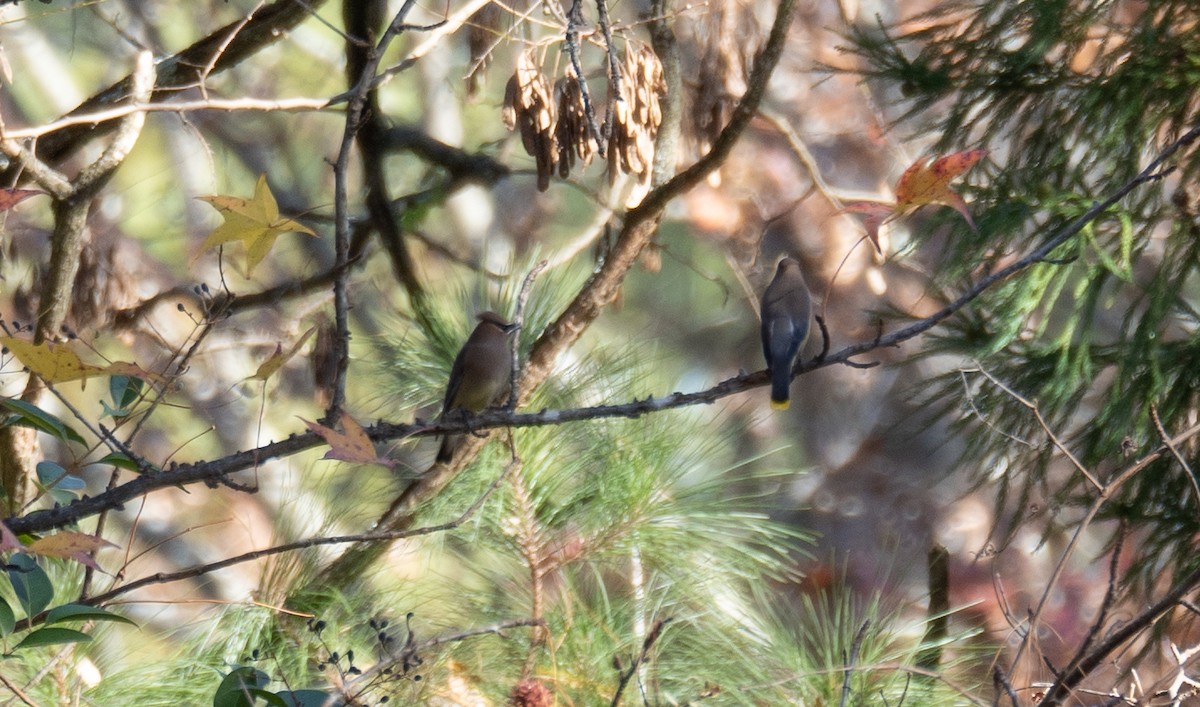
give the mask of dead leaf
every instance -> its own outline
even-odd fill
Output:
[[[316,332],[316,326],[309,328],[292,347],[285,352],[282,348],[282,344],[277,344],[277,349],[269,358],[260,365],[255,374],[251,378],[265,381],[291,359],[309,338]]]
[[[222,214],[224,222],[206,237],[199,251],[205,251],[227,242],[241,241],[246,250],[246,275],[250,275],[271,249],[277,237],[283,233],[296,232],[316,236],[314,231],[294,220],[280,216],[277,203],[267,184],[266,175],[262,174],[258,180],[254,196],[250,199],[220,195],[198,197],[198,199],[208,202]]]
[[[330,449],[322,458],[365,464],[377,464],[393,469],[397,461],[377,456],[374,445],[362,427],[349,414],[343,413],[341,419],[342,432],[301,418],[311,431],[319,435],[329,444]]]
[[[862,201],[845,203],[841,212],[861,214],[864,216],[863,223],[870,241],[878,253],[882,255],[882,249],[879,236],[879,230],[882,224],[891,217],[897,214],[895,206],[887,203]]]
[[[985,149],[977,149],[952,154],[929,162],[927,157],[922,157],[912,164],[901,176],[896,187],[897,203],[895,209],[898,215],[931,203],[951,206],[962,214],[971,228],[978,230],[963,198],[949,187],[949,183],[956,177],[966,172],[989,152]]]
[[[48,193],[40,190],[9,188],[0,189],[0,211],[5,211],[10,209],[22,201],[33,196]]]
[[[161,383],[165,381],[165,377],[157,373],[145,370],[135,363],[120,361],[110,363],[110,364],[104,367],[104,372],[110,375],[122,375],[156,383]]]
[[[38,555],[72,559],[96,570],[104,572],[89,554],[105,547],[117,547],[114,544],[98,536],[70,531],[61,532],[35,540],[26,547],[28,551]]]

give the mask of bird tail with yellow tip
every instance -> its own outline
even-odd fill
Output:
[[[771,407],[776,410],[788,410],[790,403],[790,386],[791,378],[789,369],[782,366],[778,366],[771,369],[771,374],[772,380],[770,402]]]

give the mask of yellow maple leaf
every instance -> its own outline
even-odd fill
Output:
[[[0,345],[8,349],[24,367],[48,383],[55,384],[77,380],[83,380],[102,375],[125,375],[158,382],[162,380],[161,376],[144,370],[134,363],[117,361],[104,366],[98,366],[84,363],[78,353],[67,343],[44,342],[37,344],[10,336],[2,336],[0,340]]]
[[[79,355],[66,344],[45,342],[39,344],[9,336],[0,337],[0,343],[12,353],[22,365],[47,382],[53,384],[89,378],[105,374],[106,370],[101,367],[83,363]]]
[[[277,349],[269,358],[260,365],[255,374],[251,378],[265,381],[291,359],[316,330],[315,326],[309,328],[292,347],[285,352],[281,344],[277,344]]]
[[[246,250],[246,271],[248,277],[271,249],[277,237],[283,233],[296,232],[316,236],[314,231],[295,220],[280,216],[277,203],[267,184],[266,175],[262,174],[258,181],[252,199],[221,195],[197,197],[211,204],[224,218],[224,222],[207,237],[200,248],[202,252],[227,242],[241,241]]]
[[[972,217],[962,197],[948,186],[951,180],[967,171],[989,153],[985,148],[951,154],[929,162],[927,157],[920,158],[903,173],[896,186],[896,212],[900,214],[927,204],[941,204],[950,206],[960,212],[973,230],[977,230]]]

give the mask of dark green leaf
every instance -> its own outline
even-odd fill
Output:
[[[87,642],[92,640],[91,636],[77,630],[55,627],[49,627],[36,630],[26,636],[13,650],[43,646],[82,642]]]
[[[19,601],[27,616],[31,617],[45,609],[53,599],[54,590],[50,579],[31,556],[19,552],[10,558],[6,571]]]
[[[15,625],[15,616],[13,610],[6,601],[0,598],[0,636],[8,636],[14,631]]]
[[[324,691],[312,689],[305,690],[283,691],[276,693],[282,700],[285,707],[327,707],[339,707],[344,704],[339,700],[328,702],[330,695]]]
[[[269,681],[269,677],[264,672],[249,666],[236,668],[226,675],[218,687],[213,699],[213,707],[253,707],[253,702],[250,698],[249,691],[263,688]]]
[[[140,471],[138,464],[126,455],[120,452],[112,452],[93,463],[98,464],[106,464],[130,471]]]
[[[33,428],[65,441],[73,441],[81,444],[85,443],[82,437],[73,429],[57,417],[25,401],[17,399],[5,399],[0,402],[0,406],[6,409],[15,416],[4,423],[5,425],[12,424]]]
[[[52,609],[48,612],[45,623],[48,625],[67,621],[78,620],[105,621],[124,623],[137,626],[136,622],[126,617],[110,612],[103,608],[73,603],[59,606]]]

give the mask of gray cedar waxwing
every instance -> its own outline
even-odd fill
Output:
[[[508,391],[511,381],[512,353],[508,335],[515,330],[515,324],[505,322],[499,315],[489,310],[477,315],[479,322],[457,355],[452,366],[444,402],[443,415],[454,409],[478,412],[493,405]],[[447,435],[443,440],[437,458],[438,463],[449,461],[461,435]]]
[[[788,409],[791,374],[795,360],[809,333],[811,312],[811,298],[802,274],[800,263],[792,257],[785,257],[779,262],[775,276],[764,292],[761,305],[761,333],[764,356],[771,374],[771,406],[775,409]]]

